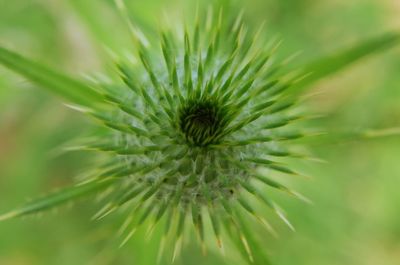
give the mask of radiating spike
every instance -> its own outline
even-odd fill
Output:
[[[221,250],[222,246],[222,242],[221,237],[220,226],[218,218],[214,211],[213,206],[209,206],[208,208],[209,214],[210,219],[212,224],[213,229],[216,239],[217,245]]]
[[[254,177],[267,185],[274,188],[285,191],[288,191],[288,188],[284,186],[273,180],[272,180],[264,175],[254,174]]]
[[[254,262],[253,254],[252,253],[249,245],[245,235],[242,231],[241,225],[243,225],[242,222],[237,222],[238,218],[237,217],[239,213],[235,210],[231,208],[228,205],[228,211],[225,207],[225,209],[230,217],[231,224],[236,228],[236,232],[238,233],[239,241],[241,244],[244,250],[244,254],[247,254],[247,258],[248,256],[250,263]]]
[[[199,52],[198,59],[197,76],[197,84],[195,94],[195,98],[201,98],[202,89],[204,77],[202,59],[202,55],[200,50]]]
[[[295,102],[289,101],[287,102],[283,102],[279,104],[275,105],[267,111],[269,115],[278,113],[279,112],[283,111],[291,107],[295,104]]]
[[[254,177],[264,183],[269,186],[283,191],[309,204],[312,204],[312,201],[303,195],[290,189],[283,185],[266,177],[267,176],[257,174],[253,174]]]
[[[148,57],[147,52],[143,46],[140,46],[139,52],[139,56],[143,65],[146,70],[155,89],[160,99],[162,99],[163,95],[163,91],[162,90],[161,85],[158,79],[155,75],[150,64],[150,61]]]
[[[262,151],[267,155],[276,157],[280,157],[297,158],[312,161],[322,163],[327,163],[327,161],[317,158],[312,157],[308,155],[302,153],[298,153],[290,151],[283,149],[275,149],[264,147],[266,148]]]
[[[204,183],[202,183],[202,188],[203,192],[206,197],[208,202],[208,206],[207,208],[211,222],[212,226],[217,242],[218,247],[221,248],[222,248],[222,243],[220,230],[220,226],[218,218],[214,211],[214,207],[212,198],[211,197],[211,193],[208,186]]]
[[[284,88],[279,88],[283,90],[290,86],[286,85],[283,85],[279,83],[281,82],[275,79],[273,81],[269,80],[265,83],[252,91],[251,96],[254,97],[260,96],[262,94],[269,91],[275,89],[273,88],[278,86]],[[270,93],[270,95],[273,95],[273,93]]]
[[[226,129],[224,133],[220,134],[219,138],[221,138],[227,135],[237,131],[241,129],[245,126],[253,122],[263,116],[264,112],[260,112],[252,114],[246,118],[245,118],[241,120],[235,124]]]
[[[274,141],[283,141],[300,139],[301,138],[315,136],[319,134],[306,134],[298,132],[284,132],[286,133],[282,133],[271,135],[263,135],[246,139],[238,140],[234,140],[224,141],[218,144],[218,146],[242,146],[255,144],[260,143],[264,143]],[[233,127],[232,128],[230,132],[231,133],[240,129],[245,125],[242,124],[238,124],[237,126]]]
[[[118,106],[121,110],[130,115],[133,117],[137,118],[137,121],[141,122],[143,121],[143,117],[142,114],[137,111],[131,107],[127,105],[126,104],[121,102],[122,103],[118,103]]]
[[[123,132],[130,133],[134,133],[143,136],[149,136],[147,131],[145,130],[132,125],[122,124],[124,123],[119,124],[111,121],[103,121],[104,125],[112,129]]]
[[[159,221],[164,215],[167,210],[168,206],[169,206],[168,201],[171,198],[167,198],[162,204],[159,208],[154,220],[152,224],[150,224],[148,229],[146,233],[146,237],[149,238],[152,234],[156,225]],[[171,197],[170,195],[169,197]]]
[[[218,49],[220,42],[220,38],[222,34],[221,30],[222,20],[222,5],[219,11],[216,23],[211,28],[210,33],[211,37],[211,41],[213,48],[214,52],[218,52],[220,50]]]
[[[213,12],[213,7],[214,6],[210,5],[208,7],[206,18],[205,28],[208,33],[212,28],[213,22],[213,16],[214,10]]]
[[[247,139],[239,140],[237,140],[225,141],[219,144],[221,146],[243,146],[261,143],[265,143],[273,141],[278,140],[270,136],[258,136],[260,137],[255,137]]]
[[[199,51],[200,41],[200,23],[199,6],[199,2],[197,2],[196,9],[195,24],[193,40],[193,50],[194,52],[198,52]]]
[[[284,66],[289,64],[299,57],[303,52],[303,51],[298,50],[300,51],[297,51],[291,55],[289,56],[285,59],[281,61],[281,65],[283,65]]]
[[[277,162],[267,159],[260,158],[256,157],[248,157],[244,158],[245,161],[249,161],[250,162],[259,164],[268,165],[268,166],[274,164],[278,163]]]
[[[158,251],[157,260],[157,264],[161,264],[161,262],[164,250],[165,249],[166,237],[167,236],[163,235],[160,242],[160,246]]]
[[[255,60],[255,58],[253,58],[243,66],[239,72],[240,73],[237,73],[233,79],[232,84],[234,87],[238,83],[244,78],[251,68],[251,67]]]
[[[279,172],[295,176],[299,176],[307,178],[311,178],[307,176],[299,173],[291,169],[284,166],[276,165],[271,165],[266,168],[269,168],[273,170],[278,171],[280,171]]]
[[[253,76],[252,78],[248,78],[250,79],[243,85],[242,85],[240,89],[236,91],[235,95],[235,99],[237,100],[241,98],[243,96],[250,90],[254,83],[255,79]],[[228,100],[231,98],[226,99]]]
[[[143,86],[140,86],[140,90],[141,96],[142,96],[144,100],[153,111],[157,112],[159,109],[154,101]]]
[[[120,76],[121,78],[125,84],[130,90],[132,92],[136,95],[137,95],[141,94],[140,87],[138,86],[133,74],[131,70],[125,65],[120,63],[116,65],[120,73]]]
[[[265,28],[266,23],[265,19],[264,21],[262,21],[258,27],[257,31],[255,32],[253,36],[253,41],[251,42],[256,43],[257,41],[260,37],[260,36],[263,32]]]
[[[270,169],[284,173],[292,175],[305,177],[308,178],[310,178],[293,170],[289,168],[284,166],[279,163],[268,159],[258,158],[247,157],[243,160],[258,164],[264,165],[266,168]]]
[[[132,225],[127,236],[124,239],[119,246],[120,248],[124,246],[135,233],[137,229],[138,224],[135,220],[134,218],[138,216],[137,215],[138,212],[141,208],[141,204],[138,204],[131,212],[131,213],[128,218],[121,227],[118,233],[121,236],[128,228],[130,224]]]
[[[259,127],[264,130],[268,130],[280,128],[285,127],[285,126],[290,124],[292,122],[296,120],[291,120],[288,118],[282,118],[280,119],[270,120],[265,123]]]
[[[119,196],[120,197],[116,199],[116,206],[121,206],[130,201],[138,196],[147,189],[141,185],[138,186],[132,187],[131,189],[124,193]]]
[[[279,236],[278,234],[271,224],[264,218],[258,215],[255,215],[255,216],[260,223],[264,225],[264,226],[267,230],[273,237],[278,238]]]
[[[167,37],[165,32],[161,33],[161,39],[162,39],[161,43],[161,47],[164,58],[165,63],[170,77],[171,83],[172,81],[172,70],[173,63],[175,60],[175,56],[173,53],[173,51],[170,46]]]
[[[74,150],[98,151],[109,152],[114,152],[115,154],[124,155],[138,155],[145,154],[150,152],[154,152],[161,151],[166,147],[162,146],[153,145],[143,146],[122,146],[116,145],[112,143],[87,143],[86,145],[71,147],[73,151]]]
[[[292,190],[288,190],[289,194],[290,194],[304,202],[308,204],[313,204],[313,201],[302,194],[298,192]]]
[[[176,241],[175,240],[175,245],[174,247],[172,259],[171,263],[174,263],[176,259],[176,258],[179,254],[179,253],[181,250],[182,241],[182,237],[178,237]]]
[[[293,231],[295,231],[295,228],[294,227],[288,219],[284,213],[277,205],[273,204],[274,210],[281,220]]]
[[[221,88],[217,89],[215,95],[218,99],[224,97],[224,96],[229,89],[230,86],[232,82],[233,74],[231,74],[224,82],[220,87]]]
[[[212,41],[209,45],[204,63],[204,67],[203,65],[205,71],[208,71],[209,67],[210,63],[211,64],[214,54],[214,44]]]
[[[309,137],[313,137],[320,136],[326,134],[323,132],[317,132],[319,131],[311,132],[305,132],[290,130],[292,131],[287,131],[276,133],[275,136],[276,137],[281,140],[283,141],[286,140],[294,140]]]
[[[174,60],[173,65],[173,72],[172,70],[173,79],[172,84],[173,82],[173,87],[175,95],[176,95],[181,103],[183,102],[183,97],[180,91],[179,79],[178,78],[176,62]]]
[[[240,240],[241,240],[248,255],[251,262],[254,262],[253,254],[252,253],[250,247],[246,238],[244,234],[242,233],[240,233]]]
[[[245,36],[247,32],[244,25],[243,22],[237,32],[235,32],[233,36],[234,36],[234,42],[232,51],[233,50],[238,48],[238,47],[243,45],[244,46],[243,40],[245,39]],[[244,48],[243,51],[245,51],[246,47],[242,47]]]
[[[197,232],[199,232],[199,217],[201,217],[199,206],[198,206],[196,201],[194,201],[191,205],[191,211],[193,226],[196,228]],[[197,234],[200,240],[200,233]]]
[[[204,229],[201,211],[201,209],[197,204],[197,202],[193,202],[195,203],[192,203],[192,218],[193,224],[197,231],[198,239],[199,239],[203,255],[206,255],[206,250],[204,238]]]
[[[176,107],[176,102],[174,101],[172,96],[165,87],[164,85],[161,85],[161,89],[163,92],[164,96],[167,100],[169,107],[163,105],[162,107],[167,115],[168,115],[171,121],[173,121],[175,118],[175,114],[173,111]]]
[[[131,174],[134,174],[136,170],[140,172],[140,168],[129,167],[118,165],[118,166],[107,168],[109,169],[105,169],[100,172],[95,174],[97,176],[93,179],[103,179],[108,177],[121,178]]]
[[[236,240],[235,236],[237,236],[232,232],[236,232],[238,237],[239,242],[238,242],[242,248],[239,250],[243,252],[243,255],[247,255],[248,259],[249,258],[250,262],[253,262],[253,259],[251,251],[246,239],[245,235],[243,234],[242,230],[237,222],[232,209],[230,206],[229,201],[221,200],[224,209],[227,214],[228,217],[225,223],[224,221],[223,224],[225,226],[226,230],[231,238],[234,240]],[[232,231],[231,227],[228,225],[230,225],[236,229]]]
[[[234,56],[230,56],[221,66],[217,72],[217,74],[215,78],[215,82],[218,84],[228,69],[232,64],[234,59]]]
[[[249,213],[256,218],[256,220],[260,222],[273,236],[277,238],[278,236],[278,235],[271,225],[270,225],[268,221],[261,217],[262,216],[257,215],[253,208],[242,198],[239,198],[238,201],[239,205],[240,205]]]
[[[143,224],[148,218],[148,217],[154,209],[155,205],[154,206],[154,202],[150,202],[147,206],[143,213],[139,219],[138,223],[137,225],[139,226]]]
[[[117,208],[112,203],[108,203],[98,211],[91,219],[92,220],[100,220],[116,210]]]
[[[265,110],[273,105],[278,101],[276,100],[271,100],[264,102],[254,106],[251,110],[250,113],[257,113],[261,111],[265,111]]]
[[[184,44],[185,48],[184,61],[184,68],[185,84],[188,90],[188,95],[192,95],[191,94],[193,91],[192,70],[191,67],[191,61],[190,63],[191,58],[190,41],[189,36],[187,32],[187,30],[185,30],[184,33]]]
[[[203,98],[209,97],[211,94],[212,89],[213,91],[214,83],[214,76],[211,76],[211,77],[208,81],[205,87],[203,95]]]
[[[237,16],[233,26],[232,31],[236,31],[239,30],[243,22],[244,10],[242,9]]]
[[[162,238],[160,242],[160,245],[158,254],[157,263],[160,264],[165,248],[166,241],[168,237],[169,232],[171,229],[174,213],[174,210],[171,208],[170,207],[167,211],[167,215],[165,221],[164,234],[163,232]]]
[[[241,184],[246,190],[264,203],[275,212],[280,219],[292,230],[295,231],[295,229],[288,219],[284,213],[277,204],[268,198],[253,187],[250,184],[242,182]]]
[[[128,26],[131,32],[134,42],[137,43],[139,42],[148,47],[149,43],[149,42],[145,37],[143,33],[135,27],[128,13],[128,11],[124,2],[124,0],[114,0],[115,3],[123,19],[124,19]]]
[[[175,260],[181,249],[182,245],[184,228],[185,228],[186,210],[182,208],[179,214],[179,219],[177,228],[176,239],[173,253],[172,262],[172,264]]]
[[[119,246],[119,248],[122,248],[131,238],[135,233],[137,229],[135,226],[124,239]]]

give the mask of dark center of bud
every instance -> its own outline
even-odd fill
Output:
[[[185,136],[188,142],[197,146],[205,146],[212,143],[216,140],[218,135],[221,131],[221,111],[216,102],[210,101],[202,100],[204,101],[196,101],[192,100],[187,102],[179,111],[179,125],[181,130]]]

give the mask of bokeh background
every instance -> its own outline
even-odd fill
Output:
[[[400,137],[379,139],[312,146],[312,152],[329,163],[304,163],[296,165],[306,174],[313,176],[312,180],[290,179],[290,185],[313,199],[314,205],[308,205],[279,194],[274,195],[285,209],[297,232],[292,232],[276,220],[272,220],[280,236],[276,239],[260,231],[260,239],[273,264],[282,265],[344,265],[400,265]],[[68,141],[85,133],[90,125],[89,120],[63,105],[63,101],[0,66],[0,212],[4,212],[33,197],[69,184],[90,165],[91,157],[86,154],[59,154],[58,149]],[[110,64],[105,47],[120,50],[129,49],[129,36],[111,0],[0,0],[0,44],[61,70],[80,76],[104,71]],[[93,203],[84,201],[71,207],[62,207],[44,215],[0,222],[0,265],[62,265],[155,264],[157,249],[157,235],[150,241],[145,240],[142,230],[124,247],[118,250],[117,228],[123,216],[113,216],[99,222],[89,221],[97,208]],[[279,53],[283,56],[302,51],[295,63],[306,61],[383,32],[400,29],[400,0],[244,0],[240,1],[217,1],[227,4],[232,3],[245,9],[248,24],[257,25],[266,20],[265,36],[280,36],[284,41]],[[344,71],[313,86],[313,91],[319,93],[309,101],[311,107],[328,116],[320,125],[328,130],[395,127],[400,125],[400,48],[395,49],[361,61]],[[156,29],[160,14],[165,13],[173,17],[196,7],[195,1],[157,0],[127,1],[135,22],[147,31]],[[204,258],[195,244],[188,244],[176,263],[188,265],[215,264],[243,264],[228,257],[223,259],[219,252],[212,249]]]

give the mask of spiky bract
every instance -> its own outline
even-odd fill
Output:
[[[142,64],[135,65],[124,62],[118,64],[122,83],[105,86],[104,95],[110,103],[117,108],[111,113],[91,113],[113,130],[109,138],[103,137],[84,147],[110,152],[110,167],[99,177],[117,177],[118,181],[113,184],[109,203],[96,216],[101,217],[128,203],[133,210],[125,225],[128,229],[128,239],[139,224],[150,218],[154,224],[168,214],[165,235],[169,233],[173,214],[177,216],[176,242],[180,245],[186,219],[190,216],[201,240],[204,240],[204,213],[208,212],[215,235],[220,245],[221,224],[225,224],[226,230],[236,234],[241,240],[243,248],[252,257],[237,221],[238,209],[242,208],[263,223],[268,224],[253,209],[242,194],[246,191],[260,199],[275,211],[287,222],[282,212],[268,197],[253,186],[254,181],[298,195],[260,172],[257,168],[262,167],[290,174],[294,171],[270,160],[274,157],[291,156],[280,142],[303,137],[300,132],[282,128],[298,118],[289,112],[294,102],[285,93],[293,81],[279,76],[279,64],[274,61],[275,42],[266,43],[258,38],[258,34],[245,26],[240,18],[230,19],[220,14],[209,14],[208,21],[198,19],[191,34],[186,29],[180,36],[171,31],[161,32],[161,49],[157,53],[157,47],[146,47],[138,37],[138,56]]]
[[[293,156],[281,142],[295,139],[305,136],[296,129],[286,126],[299,118],[291,112],[294,101],[287,92],[294,80],[279,75],[280,64],[273,58],[278,42],[266,42],[254,31],[243,24],[241,16],[231,19],[228,14],[210,12],[207,16],[199,16],[192,30],[184,30],[181,34],[168,29],[160,34],[160,45],[147,46],[141,37],[137,39],[139,65],[122,60],[118,64],[120,81],[102,86],[99,91],[108,104],[107,111],[91,110],[87,112],[109,128],[108,133],[96,136],[93,141],[84,144],[79,148],[103,151],[108,155],[107,163],[100,167],[104,172],[98,173],[78,191],[98,191],[99,187],[107,190],[104,197],[107,202],[95,217],[100,218],[123,206],[131,211],[123,228],[128,234],[127,239],[133,234],[137,226],[148,220],[154,225],[165,218],[165,237],[171,234],[176,243],[174,254],[179,250],[186,224],[191,219],[201,241],[205,241],[204,217],[209,216],[214,233],[220,246],[222,227],[234,240],[238,239],[243,251],[251,258],[251,251],[241,226],[240,216],[243,210],[268,226],[267,221],[257,214],[247,199],[247,194],[252,194],[270,207],[287,223],[285,216],[268,196],[255,187],[254,183],[263,183],[268,186],[298,195],[272,179],[258,168],[265,168],[285,173],[294,174],[292,170],[274,161],[273,157]],[[66,199],[56,197],[57,202]]]

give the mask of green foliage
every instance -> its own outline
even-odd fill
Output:
[[[67,202],[78,199],[80,197],[89,195],[93,193],[97,193],[105,189],[111,185],[116,179],[103,179],[101,180],[97,180],[64,189],[52,194],[48,195],[44,197],[27,203],[22,207],[8,213],[4,215],[0,216],[0,221],[25,215],[37,213],[42,211]]]
[[[326,56],[318,59],[303,66],[299,67],[306,76],[297,84],[296,89],[301,89],[325,77],[333,74],[344,69],[349,65],[363,58],[372,54],[384,51],[391,48],[400,42],[400,34],[396,32],[388,33],[366,40],[351,47]]]
[[[221,14],[215,13],[211,29],[204,27],[205,21],[198,19],[192,31],[187,30],[180,36],[176,36],[168,30],[162,31],[160,40],[161,51],[156,52],[145,45],[139,36],[134,35],[141,65],[137,66],[125,62],[124,58],[118,61],[119,81],[95,89],[87,83],[78,81],[8,50],[0,47],[0,63],[73,103],[85,107],[86,113],[97,120],[108,129],[108,135],[99,135],[81,145],[72,147],[71,150],[86,150],[104,153],[109,162],[95,166],[101,169],[93,181],[70,187],[26,204],[0,217],[0,220],[36,213],[90,194],[102,193],[106,196],[103,208],[95,215],[95,219],[101,219],[123,206],[131,210],[122,229],[126,235],[123,246],[146,221],[150,223],[150,231],[162,220],[165,224],[160,254],[166,245],[173,248],[172,261],[176,258],[182,248],[190,217],[203,247],[210,229],[220,249],[225,243],[225,239],[229,238],[248,262],[258,264],[270,264],[263,246],[255,239],[253,229],[247,222],[247,217],[253,217],[269,231],[274,233],[268,222],[251,203],[250,197],[256,198],[271,209],[289,228],[294,229],[281,209],[260,185],[280,190],[309,203],[307,198],[275,180],[270,172],[277,172],[291,175],[302,175],[290,166],[278,161],[292,158],[307,159],[306,155],[290,150],[294,141],[315,135],[303,130],[303,113],[297,113],[298,101],[297,93],[309,85],[340,70],[364,57],[392,47],[399,42],[399,34],[386,34],[293,69],[306,75],[300,81],[288,77],[280,71],[280,64],[273,61],[274,49],[257,49],[263,42],[255,39],[252,29],[245,30],[241,20],[223,19]],[[398,134],[398,129],[360,133],[363,138]],[[118,46],[112,39],[105,39],[112,46]],[[165,60],[165,66],[160,66],[161,58]],[[91,9],[81,5],[86,13]],[[100,37],[105,32],[97,32]]]
[[[65,98],[71,102],[77,104],[89,107],[99,105],[103,100],[99,93],[94,90],[88,85],[61,74],[47,67],[27,59],[20,55],[4,48],[0,47],[0,60],[2,64],[15,71],[23,75],[27,78],[45,88]]]

